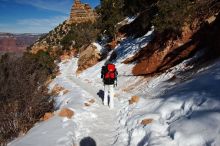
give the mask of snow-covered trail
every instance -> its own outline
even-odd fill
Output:
[[[97,145],[98,146],[109,146],[114,143],[116,138],[117,138],[117,131],[116,131],[118,123],[117,122],[117,117],[118,109],[116,108],[110,110],[109,107],[105,106],[102,104],[102,100],[98,93],[100,93],[101,89],[97,89],[96,87],[90,87],[92,86],[83,82],[75,76],[74,75],[70,76],[72,72],[75,62],[72,62],[64,71],[64,76],[69,82],[73,84],[77,84],[82,89],[90,94],[94,97],[96,101],[96,105],[87,108],[90,112],[91,113],[91,117],[86,118],[82,116],[81,118],[76,119],[77,123],[80,123],[78,128],[77,128],[75,132],[78,133],[76,141],[80,141],[84,136],[85,138],[84,131],[88,131],[89,133],[90,134],[86,136],[93,138]],[[117,107],[117,102],[116,105]],[[90,118],[93,117],[95,118]]]
[[[185,79],[185,74],[193,68],[192,63],[196,61],[199,55],[185,61],[167,71],[161,75],[157,75],[151,78],[138,77],[132,76],[132,72],[133,64],[128,65],[121,63],[124,59],[140,49],[139,44],[145,38],[141,38],[130,42],[129,39],[115,49],[119,55],[115,63],[120,76],[118,76],[118,86],[115,93],[115,108],[111,111],[108,106],[103,106],[101,97],[103,96],[103,86],[100,77],[100,72],[101,68],[106,61],[104,60],[89,68],[77,76],[75,73],[77,68],[77,58],[73,58],[59,63],[60,70],[61,74],[57,76],[49,86],[51,91],[56,84],[68,90],[68,94],[61,91],[58,96],[54,97],[58,110],[54,112],[55,116],[48,120],[37,124],[24,136],[13,141],[9,146],[86,146],[85,143],[90,146],[220,146],[220,108],[220,86],[220,59],[211,65],[201,69],[190,75]],[[61,108],[67,108],[74,111],[74,116],[70,119],[58,116]],[[139,97],[135,103],[129,105],[129,101],[134,96]],[[84,105],[92,100],[96,101],[88,106]],[[144,37],[148,40],[148,36]],[[80,143],[85,140],[83,144]],[[137,44],[132,46],[131,44]]]
[[[74,70],[77,64],[77,59],[72,59],[65,63],[60,63],[60,70],[61,74],[55,78],[48,88],[52,89],[56,85],[60,86],[70,91],[65,94],[62,91],[55,99],[58,110],[54,112],[55,116],[47,121],[38,123],[25,135],[15,140],[8,144],[8,146],[74,146],[84,146],[81,144],[82,140],[89,137],[92,138],[82,142],[85,142],[92,146],[93,146],[90,140],[93,139],[97,146],[109,146],[115,143],[118,137],[118,115],[119,111],[118,107],[120,103],[116,101],[115,104],[116,108],[110,110],[110,107],[102,105],[102,100],[100,96],[100,89],[84,82],[74,74]],[[70,119],[59,117],[58,114],[61,108],[68,108],[74,111],[74,116]],[[96,102],[89,106],[84,105],[92,99]]]

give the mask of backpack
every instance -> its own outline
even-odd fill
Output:
[[[106,79],[115,80],[116,78],[116,72],[115,74],[116,70],[115,65],[113,64],[108,64],[106,67],[106,73],[104,75],[104,79]]]

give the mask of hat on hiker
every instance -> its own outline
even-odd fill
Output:
[[[104,65],[110,64],[112,63],[108,60],[107,60]]]

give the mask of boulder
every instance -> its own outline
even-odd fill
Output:
[[[77,73],[80,73],[86,69],[93,66],[94,65],[98,63],[101,58],[101,54],[100,52],[95,45],[92,44],[88,46],[85,50],[81,52],[79,58],[78,62],[78,66]]]

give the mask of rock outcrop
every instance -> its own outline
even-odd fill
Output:
[[[135,66],[132,71],[134,75],[148,75],[157,73],[162,72],[176,65],[184,60],[193,56],[197,51],[201,51],[205,52],[203,56],[201,56],[199,60],[202,64],[205,60],[209,60],[219,56],[220,52],[218,48],[219,48],[219,30],[220,18],[219,13],[217,16],[213,16],[209,18],[207,22],[201,23],[195,20],[191,25],[186,25],[182,28],[182,32],[181,37],[177,38],[173,37],[172,34],[167,33],[161,34],[158,33],[154,39],[149,44],[149,45],[144,48],[137,54],[133,57],[126,60],[124,63],[130,63],[135,61],[139,62]]]
[[[94,22],[95,22],[98,16],[96,12],[91,8],[89,4],[83,4],[79,1],[81,0],[75,0],[75,1],[72,7],[71,11],[70,18],[69,22],[72,23],[81,23],[89,21]]]
[[[91,67],[97,63],[98,63],[101,58],[101,54],[100,52],[95,45],[92,44],[88,46],[85,50],[80,53],[80,56],[78,62],[78,66],[77,73],[81,73],[84,70],[90,67]]]
[[[40,43],[38,42],[33,45],[31,49],[31,53],[36,54],[37,54],[37,52],[41,51],[39,50],[46,51],[49,47],[49,46],[45,40],[44,42]]]
[[[146,75],[151,74],[162,71],[168,69],[176,64],[177,64],[187,58],[188,58],[191,53],[196,50],[196,42],[194,41],[189,41],[192,36],[194,32],[189,30],[187,27],[184,31],[184,33],[186,33],[182,38],[177,40],[173,39],[174,38],[165,41],[164,46],[161,46],[161,43],[164,42],[161,38],[161,34],[158,34],[156,38],[146,47],[137,55],[139,62],[133,69],[133,74],[136,75]],[[145,52],[145,55],[143,55],[143,52]]]
[[[68,41],[70,36],[69,33],[72,33],[69,31],[73,31],[72,28],[75,25],[86,22],[95,22],[98,16],[96,12],[87,4],[83,4],[79,1],[81,0],[75,0],[75,1],[72,7],[69,20],[67,20],[65,21],[47,34],[43,36],[34,43],[31,47],[30,52],[34,54],[35,54],[40,51],[47,51],[53,55],[54,56],[62,54],[62,50],[71,50],[71,51],[75,49],[76,40],[69,40],[73,42],[66,42]]]

